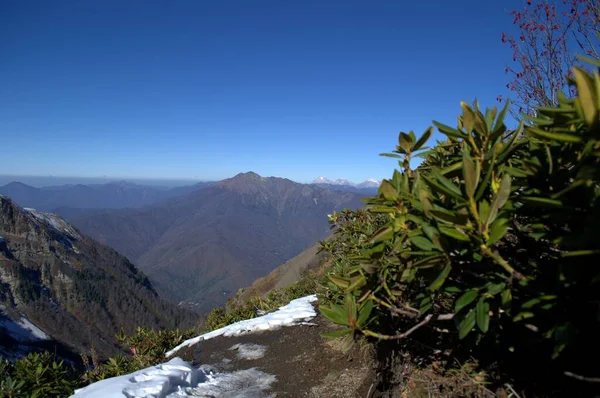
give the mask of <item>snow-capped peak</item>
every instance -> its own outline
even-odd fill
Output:
[[[369,179],[357,185],[357,187],[362,188],[375,188],[380,186],[381,182],[375,179]]]
[[[375,188],[380,186],[380,181],[372,178],[357,184],[349,181],[345,179],[337,179],[333,180],[323,176],[317,178],[312,182],[315,184],[321,184],[336,185],[349,186],[359,188]]]
[[[348,185],[353,186],[354,184],[347,180],[343,179],[337,179],[333,180],[328,178],[324,176],[321,176],[314,180],[313,183],[318,184],[342,185]]]

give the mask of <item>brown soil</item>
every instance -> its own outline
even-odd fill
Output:
[[[343,354],[339,339],[332,340],[321,337],[320,333],[335,330],[336,326],[320,316],[313,321],[317,326],[302,325],[283,327],[278,330],[259,332],[236,337],[220,337],[200,342],[193,346],[178,351],[176,355],[197,365],[206,364],[211,365],[223,372],[231,372],[255,367],[262,371],[276,376],[277,380],[269,392],[275,393],[277,397],[345,398],[366,397],[372,387],[374,376],[372,354],[357,343],[348,353]],[[229,349],[237,343],[248,344],[256,344],[267,347],[264,357],[250,360],[238,358],[236,351]]]

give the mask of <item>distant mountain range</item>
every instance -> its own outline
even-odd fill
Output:
[[[326,214],[345,208],[359,208],[365,195],[334,190],[315,185],[300,184],[283,178],[265,178],[249,171],[188,194],[138,209],[107,210],[75,216],[70,220],[77,228],[127,256],[146,273],[155,286],[173,300],[193,303],[201,310],[208,310],[223,303],[240,288],[246,286],[330,233]]]
[[[145,186],[123,181],[103,184],[48,186],[50,187],[37,188],[18,182],[12,182],[0,187],[0,193],[11,198],[22,206],[36,209],[40,211],[47,211],[70,217],[73,212],[78,213],[77,209],[104,209],[127,208],[137,208],[175,197],[182,196],[214,184],[214,182],[201,182],[194,185],[172,188]]]
[[[156,328],[190,327],[195,317],[190,313],[160,298],[148,278],[124,257],[112,249],[98,243],[82,234],[58,216],[21,207],[12,200],[0,194],[0,337],[0,354],[6,356],[15,350],[21,352],[28,346],[42,345],[53,352],[56,341],[63,343],[67,350],[77,354],[93,346],[102,357],[115,354],[118,350],[115,335],[121,326],[128,333],[134,332],[137,326]]]
[[[80,184],[35,188],[19,182],[13,182],[0,187],[0,194],[9,197],[21,206],[58,214],[76,227],[83,233],[116,250],[137,265],[149,278],[155,288],[171,300],[205,311],[222,304],[241,287],[247,286],[330,233],[326,214],[346,207],[355,208],[362,206],[361,198],[376,194],[378,184],[375,180],[357,184],[329,180],[323,177],[312,184],[300,184],[284,178],[265,178],[249,171],[219,182],[207,182],[175,188],[153,187],[124,182],[84,185]]]

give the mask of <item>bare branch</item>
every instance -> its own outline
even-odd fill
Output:
[[[445,314],[437,315],[429,314],[421,321],[405,332],[394,335],[386,335],[370,331],[371,330],[363,330],[362,333],[366,335],[378,338],[384,340],[396,340],[403,339],[407,337],[420,328],[426,325],[432,321],[446,321],[454,319],[454,314]]]
[[[578,380],[583,381],[595,383],[600,383],[600,377],[588,377],[575,374],[571,372],[565,371],[564,373],[566,376],[574,378]]]

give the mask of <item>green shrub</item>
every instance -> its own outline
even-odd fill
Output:
[[[266,297],[254,297],[250,299],[243,305],[227,308],[214,308],[209,314],[205,322],[205,332],[209,332],[243,320],[255,318],[262,313],[272,312],[284,305],[288,304],[291,300],[316,293],[317,289],[317,283],[315,279],[309,275],[305,275],[300,281],[290,286],[270,292]]]
[[[72,369],[64,365],[62,361],[56,361],[53,356],[48,351],[43,353],[30,353],[26,357],[19,359],[13,363],[6,361],[0,362],[0,374],[1,378],[0,387],[0,397],[4,398],[17,397],[63,397],[71,395],[77,383],[77,379]]]
[[[600,167],[600,74],[591,76],[576,68],[573,82],[579,95],[571,100],[562,95],[557,108],[539,108],[536,118],[526,117],[517,130],[508,131],[504,123],[508,105],[498,114],[496,108],[481,112],[477,103],[472,107],[463,102],[457,129],[434,122],[447,139],[428,151],[423,146],[434,130],[430,127],[418,140],[413,132],[401,133],[395,153],[383,155],[398,158],[401,171],[394,171],[392,179],[382,181],[377,197],[369,199],[367,209],[371,214],[386,216],[385,226],[351,241],[353,232],[343,229],[344,239],[353,247],[344,249],[342,263],[329,278],[331,288],[319,310],[327,318],[346,327],[334,336],[361,334],[383,340],[401,340],[432,322],[454,322],[460,344],[479,344],[485,339],[507,350],[528,346],[550,347],[546,358],[572,358],[564,366],[574,366],[576,356],[586,352],[599,352],[600,320],[600,272],[597,266],[600,254],[597,238],[600,234]],[[414,171],[409,163],[414,156],[424,156],[424,163]]]
[[[131,336],[126,335],[122,329],[116,337],[119,342],[131,355],[127,356],[120,354],[110,358],[101,364],[94,349],[92,348],[90,355],[82,354],[82,360],[86,369],[81,378],[81,383],[85,385],[108,378],[130,373],[165,361],[165,356],[166,352],[194,335],[193,330],[182,331],[176,330],[166,330],[156,331],[152,329],[138,327],[135,334]]]

